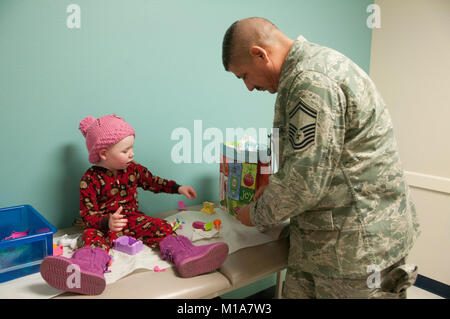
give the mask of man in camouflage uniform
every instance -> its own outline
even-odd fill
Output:
[[[389,113],[380,95],[368,75],[347,57],[331,49],[309,42],[300,35],[295,41],[288,38],[270,22],[261,18],[250,18],[235,22],[226,32],[223,43],[223,62],[226,69],[242,79],[249,90],[255,89],[278,93],[275,105],[274,127],[279,129],[279,169],[262,193],[257,194],[255,202],[241,209],[237,217],[244,225],[269,226],[290,218],[290,251],[283,295],[288,298],[406,298],[406,289],[414,282],[417,275],[417,267],[405,264],[405,260],[419,232],[415,208],[410,199],[410,193],[401,165]]]

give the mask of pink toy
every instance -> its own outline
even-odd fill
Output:
[[[202,229],[203,231],[205,223],[200,221],[196,221],[192,224],[193,228],[198,229]]]
[[[185,211],[186,210],[186,206],[183,201],[179,201],[178,203],[179,209],[177,210],[181,211]]]
[[[204,223],[206,222],[196,221],[192,224],[193,228],[204,230],[207,231],[211,230],[213,226],[212,227],[212,222]]]
[[[121,236],[114,241],[114,249],[124,252],[130,255],[134,255],[141,251],[143,246],[143,242],[132,237],[126,236]]]
[[[63,255],[63,247],[62,245],[58,246],[54,244],[53,245],[53,256],[59,256]]]
[[[11,235],[11,236],[5,238],[5,240],[13,239],[23,237],[28,235],[29,231],[29,229],[25,232],[17,232],[13,231]]]
[[[36,233],[41,233],[48,232],[51,230],[48,228],[44,228],[36,230]]]
[[[154,269],[155,272],[163,272],[167,269],[161,269],[157,266],[155,266]]]

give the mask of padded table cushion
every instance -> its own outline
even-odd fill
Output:
[[[156,272],[145,270],[138,270],[127,276],[107,286],[103,293],[97,296],[92,296],[80,295],[67,292],[55,297],[56,299],[71,298],[83,299],[86,298],[125,299],[129,298],[138,299],[146,298],[165,299],[183,299],[213,297],[218,296],[217,292],[230,288],[231,286],[230,282],[218,271],[190,278],[182,278],[177,275],[174,266],[163,272]]]
[[[233,286],[241,287],[279,271],[287,267],[289,245],[288,244],[288,239],[284,238],[276,241],[261,245],[252,247],[244,248],[228,256],[227,261],[218,269],[222,274],[228,278]]]

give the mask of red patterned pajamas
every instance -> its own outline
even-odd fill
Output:
[[[139,211],[138,204],[137,187],[154,192],[178,193],[179,185],[175,182],[153,176],[149,170],[141,165],[133,162],[124,170],[119,170],[116,177],[109,169],[97,166],[90,167],[83,176],[80,183],[80,213],[83,221],[86,226],[82,236],[83,246],[100,247],[108,251],[113,245],[113,241],[120,236],[127,235],[143,241],[148,246],[154,248],[159,247],[159,242],[167,236],[173,233],[171,225],[164,220],[150,217]],[[121,205],[123,209],[122,213],[127,219],[127,225],[119,232],[111,232],[108,225],[110,214],[114,213]]]

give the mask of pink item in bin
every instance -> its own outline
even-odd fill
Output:
[[[143,247],[143,242],[132,237],[126,236],[121,236],[114,241],[114,249],[117,250],[124,252],[130,255],[134,255],[141,251]]]
[[[17,232],[13,231],[11,235],[11,236],[5,238],[4,240],[6,240],[18,238],[23,237],[28,235],[29,231],[28,229],[26,232]]]

